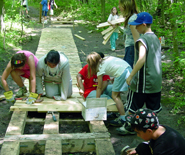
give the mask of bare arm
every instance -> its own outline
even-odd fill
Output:
[[[126,80],[127,84],[130,85],[130,83],[134,75],[141,69],[144,64],[146,60],[146,49],[144,45],[140,42],[139,43],[139,60],[138,58],[137,62],[134,67],[131,73],[127,79]]]
[[[77,81],[77,86],[79,89],[79,93],[83,98],[84,92],[84,88],[82,80],[82,75],[78,73],[76,77]],[[84,99],[85,101],[85,98]]]
[[[103,75],[99,75],[101,76],[98,76],[98,86],[97,87],[96,98],[100,98],[100,97],[102,93],[103,84],[103,80],[102,79]]]
[[[2,75],[1,82],[2,80],[3,89],[4,87],[5,91],[9,91],[9,87],[8,86],[7,81],[6,81],[12,70],[10,60],[8,64],[7,65],[7,66],[4,71]]]
[[[30,84],[31,88],[30,91],[34,93],[35,93],[36,87],[36,70],[34,58],[31,54],[28,59],[28,64],[30,68],[30,79],[29,77],[30,82],[31,86]]]
[[[131,28],[132,35],[134,39],[134,44],[139,38],[139,34],[137,30],[136,31],[136,26],[132,25],[130,25],[130,30]]]
[[[54,0],[54,4],[56,8],[58,8],[55,2]]]

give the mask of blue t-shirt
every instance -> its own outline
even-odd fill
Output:
[[[46,4],[48,4],[47,1],[48,0],[42,0],[41,5],[42,3],[42,11],[48,11],[48,5]]]

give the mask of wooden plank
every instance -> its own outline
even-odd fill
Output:
[[[12,142],[4,142],[2,147],[1,150],[0,154],[3,155],[19,155],[20,151],[19,147],[20,149],[20,142],[18,141],[14,141]]]
[[[111,26],[100,33],[103,35],[104,35],[113,29],[113,27]]]
[[[82,110],[82,105],[79,100],[80,99],[83,103],[83,100],[81,96],[80,98],[77,92],[76,96],[74,96],[72,95],[73,98],[70,98],[65,101],[56,101],[52,99],[44,97],[44,101],[40,103],[35,103],[32,105],[25,104],[25,101],[19,101],[14,104],[14,106],[11,106],[10,109],[11,111],[15,110],[28,111],[34,111],[45,112],[50,111],[67,112],[81,112]],[[118,111],[115,103],[112,99],[108,99],[110,100],[107,100],[107,111],[110,112],[116,112]],[[79,98],[79,99],[77,98],[78,96]]]
[[[84,41],[86,39],[76,34],[73,35],[80,39]]]
[[[125,18],[121,18],[111,21],[112,25],[113,24],[123,23],[125,20]],[[103,27],[110,26],[110,23],[106,22],[102,23],[98,25],[97,24],[97,28],[102,28]]]
[[[57,121],[54,121],[51,113],[47,113],[46,116],[45,121],[43,134],[59,134],[59,113],[54,113],[55,116]]]
[[[90,132],[94,132],[93,133],[95,132],[100,133],[108,132],[108,130],[105,125],[103,121],[91,121],[90,120],[89,125]]]
[[[61,104],[59,105],[54,105],[56,106],[52,105],[48,105],[43,107],[41,106],[38,107],[38,112],[47,112],[48,110],[52,111],[65,112],[81,112],[82,110],[82,105],[80,104],[73,104],[69,105],[65,104],[61,105]]]
[[[104,45],[108,42],[109,38],[110,40],[111,34],[107,39],[102,42],[103,45],[104,43]]]
[[[37,111],[37,107],[30,107],[20,106],[22,107],[16,106],[11,106],[10,109],[10,111],[25,111],[23,112],[30,111]]]
[[[44,154],[46,142],[44,141],[32,141],[28,142],[20,142],[20,154],[30,154],[30,153],[34,155],[37,154]]]
[[[102,38],[105,40],[108,38],[110,38],[110,37],[116,28],[113,29]]]
[[[62,146],[62,151],[60,152],[64,153],[85,152],[90,152],[95,151],[95,144],[94,139],[84,139],[86,140],[81,139],[77,139],[73,140],[72,139],[68,140],[62,140],[61,148]],[[31,151],[31,154],[45,154],[45,150],[47,147],[47,142],[44,140],[42,140],[37,141],[33,141],[25,142],[21,142],[21,145],[20,154],[30,153]],[[49,141],[55,141],[53,140],[46,140]],[[61,140],[57,140],[57,141],[61,141]],[[58,143],[57,145],[59,146]],[[54,153],[53,155],[55,155]]]
[[[96,148],[96,155],[115,155],[115,152],[112,144],[110,139],[97,139],[95,140]]]
[[[59,122],[65,124],[85,124],[88,123],[84,121],[84,119],[59,119]],[[27,118],[26,123],[29,124],[37,122],[36,123],[44,124],[45,123],[45,119],[43,118]]]
[[[20,141],[21,143],[24,142],[38,141],[55,140],[64,140],[68,141],[73,140],[78,140],[99,139],[109,138],[110,136],[110,134],[108,133],[73,133],[69,134],[36,134],[28,135],[30,134],[20,135],[7,135],[4,137],[4,141]]]
[[[45,155],[62,155],[62,147],[61,140],[48,140],[46,141],[45,150]]]
[[[51,113],[47,113],[46,116],[44,127],[43,135],[44,134],[59,134],[59,113],[55,114],[57,113],[54,114],[56,118],[56,121],[53,120],[53,115]],[[46,141],[45,150],[45,155],[61,155],[62,153],[62,149],[61,140],[48,140]]]
[[[6,135],[18,135],[23,134],[26,121],[27,113],[28,112],[20,111],[14,111],[12,116],[8,127],[6,133]]]

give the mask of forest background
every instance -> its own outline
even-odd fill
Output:
[[[171,61],[163,61],[162,64],[163,73],[163,77],[169,83],[169,87],[161,89],[169,89],[162,94],[163,98],[162,99],[164,103],[173,105],[173,109],[172,111],[174,114],[179,113],[183,113],[185,108],[185,41],[185,0],[136,0],[139,12],[145,11],[150,13],[154,18],[153,22],[152,29],[158,37],[164,36],[165,40],[165,46],[162,47],[167,51]],[[26,20],[22,13],[21,0],[12,0],[10,1],[0,0],[0,14],[1,18],[0,23],[1,28],[0,37],[0,64],[6,63],[5,56],[9,58],[13,55],[12,49],[22,49],[22,45],[32,39],[27,30],[25,32],[26,28],[37,26],[38,21],[32,20]],[[112,7],[114,6],[118,7],[119,1],[107,0],[55,0],[55,1],[59,9],[55,9],[55,14],[59,17],[65,18],[69,20],[77,20],[85,21],[84,24],[88,25],[88,29],[91,30],[101,31],[104,29],[97,29],[96,27],[98,24],[106,21]],[[40,9],[40,1],[36,0],[28,0],[28,5],[38,9]],[[185,122],[185,116],[181,115],[180,120],[179,118],[178,123]],[[2,67],[1,70],[5,70]],[[2,87],[1,83],[0,85],[1,89]]]

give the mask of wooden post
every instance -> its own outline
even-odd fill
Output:
[[[39,18],[39,22],[42,23],[41,19],[42,15],[42,4],[40,2],[40,13]]]

